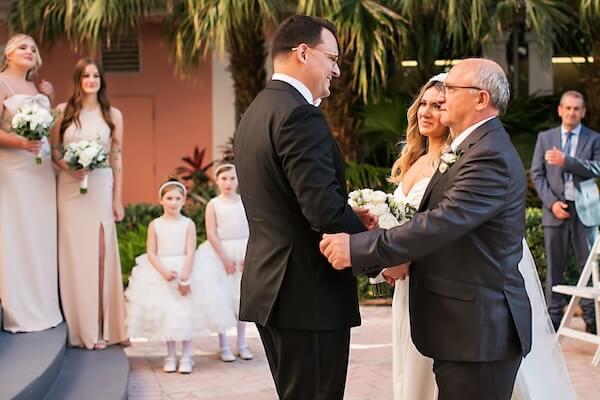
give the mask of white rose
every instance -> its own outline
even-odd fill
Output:
[[[349,198],[348,203],[349,205],[354,208],[358,208],[359,207],[357,203],[354,200],[350,199]]]
[[[387,195],[385,192],[381,191],[377,190],[379,191],[374,191],[371,196],[371,201],[375,203],[385,203],[387,199]]]
[[[449,167],[448,168],[448,163],[447,165],[444,161],[444,163],[441,163],[439,167],[439,172],[443,174],[447,171]]]
[[[355,190],[349,193],[349,198],[354,201],[357,201],[360,197],[360,192],[357,190]]]
[[[18,113],[14,115],[11,122],[12,126],[16,128],[21,126],[23,123],[23,119],[21,114],[19,113]]]
[[[389,208],[387,204],[385,203],[371,203],[367,205],[367,208],[374,214],[378,216],[383,215],[389,213]]]
[[[441,159],[444,163],[449,164],[455,163],[457,161],[458,157],[455,153],[444,153],[443,155],[442,153]]]
[[[380,228],[385,229],[389,229],[399,225],[399,224],[396,218],[392,215],[388,213],[379,216],[378,220],[378,224]]]
[[[87,168],[91,163],[94,159],[98,153],[96,148],[93,147],[95,146],[88,146],[79,153],[79,163],[85,168]]]

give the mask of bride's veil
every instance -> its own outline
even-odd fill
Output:
[[[533,257],[525,240],[523,240],[523,257],[519,265],[519,270],[524,278],[526,289],[531,303],[533,320],[532,345],[532,350],[523,361],[519,370],[516,381],[513,396],[513,400],[534,400],[538,399],[551,400],[565,400],[578,399],[573,387],[566,367],[566,363],[549,316],[547,310],[546,304]]]

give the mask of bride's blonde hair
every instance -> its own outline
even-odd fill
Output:
[[[438,91],[443,91],[443,83],[435,80],[430,80],[419,91],[416,98],[408,109],[407,114],[407,121],[406,140],[399,157],[394,163],[391,170],[391,174],[387,181],[397,184],[400,183],[405,172],[422,156],[427,153],[428,147],[428,138],[420,133],[418,126],[418,119],[417,114],[420,104],[425,92],[430,88],[435,87]],[[450,144],[451,140],[448,127],[445,132],[447,144]]]
[[[20,33],[14,35],[9,39],[4,48],[3,53],[2,63],[0,65],[0,73],[6,70],[8,66],[8,56],[18,48],[24,41],[29,40],[33,42],[37,50],[34,56],[35,62],[35,66],[28,71],[26,78],[27,80],[31,80],[33,76],[42,65],[42,60],[40,55],[39,48],[36,43],[34,39],[30,36],[25,34]]]

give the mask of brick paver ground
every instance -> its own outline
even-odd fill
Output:
[[[164,344],[157,342],[136,342],[126,350],[130,361],[129,400],[199,400],[203,399],[226,400],[269,400],[276,399],[276,395],[260,340],[254,326],[248,326],[248,340],[256,358],[251,361],[238,361],[226,364],[218,360],[217,337],[199,339],[194,342],[194,372],[190,375],[166,374],[162,372],[162,362],[166,352]],[[384,400],[392,398],[391,379],[391,307],[362,307],[363,325],[352,330],[352,342],[346,394],[346,400]],[[581,400],[600,400],[600,368],[594,368],[590,363],[595,350],[593,345],[566,339],[563,345],[569,371]],[[584,323],[578,320],[580,329]],[[236,343],[232,336],[231,343]]]

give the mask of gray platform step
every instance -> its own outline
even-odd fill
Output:
[[[65,353],[65,348],[67,337],[67,331],[64,323],[55,328],[40,332],[12,334],[0,330],[0,399],[37,400],[43,398],[53,385],[60,371]]]
[[[67,349],[62,369],[52,389],[43,400],[127,400],[127,389],[129,366],[125,353],[120,346],[111,346],[105,350],[91,351],[71,348]]]

